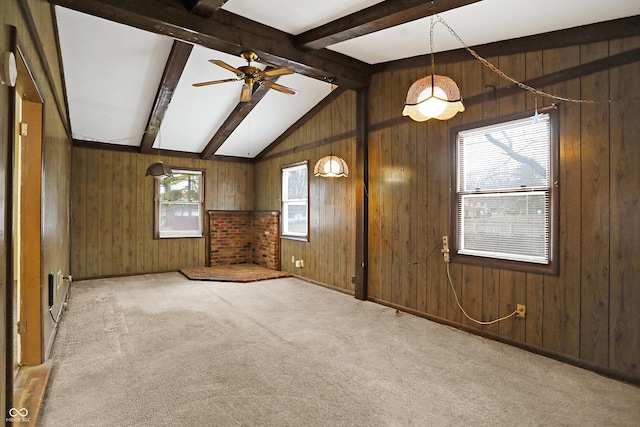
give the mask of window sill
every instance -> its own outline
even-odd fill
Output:
[[[491,268],[503,269],[523,272],[526,273],[533,273],[558,276],[559,272],[558,262],[547,264],[530,263],[521,261],[516,261],[468,255],[457,254],[453,253],[451,261],[453,263],[474,265]]]
[[[309,240],[308,236],[303,236],[285,235],[281,235],[280,238],[282,239],[293,240],[298,241],[309,242]]]
[[[178,236],[158,236],[154,238],[160,240],[167,239],[193,239],[202,238],[205,236],[201,235],[182,235]]]

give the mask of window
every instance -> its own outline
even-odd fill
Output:
[[[181,170],[174,169],[171,176],[156,180],[155,201],[155,212],[156,216],[155,227],[155,238],[202,237],[203,233],[203,172],[199,171]]]
[[[308,236],[308,166],[306,162],[282,168],[282,233],[283,237],[297,238],[306,240]]]
[[[497,267],[549,273],[557,272],[557,257],[553,252],[557,245],[556,229],[557,225],[557,154],[556,109],[549,109],[544,112],[497,123],[464,126],[454,129],[455,145],[455,196],[453,201],[455,261],[492,265],[491,259]]]

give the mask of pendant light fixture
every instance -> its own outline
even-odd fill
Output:
[[[145,176],[152,176],[157,179],[162,179],[168,177],[172,175],[172,169],[168,166],[165,165],[160,161],[152,164],[147,168]]]
[[[163,179],[172,176],[172,171],[171,167],[164,165],[162,161],[158,161],[153,163],[147,168],[145,176],[151,176],[157,179]],[[158,146],[157,151],[159,155],[160,149],[162,141],[161,138],[161,129],[158,129],[158,136],[157,134],[158,142]]]
[[[346,161],[340,157],[333,154],[333,143],[331,143],[331,149],[330,154],[319,159],[315,165],[314,170],[314,175],[316,176],[328,178],[348,177],[349,171]],[[331,122],[331,134],[335,135],[333,116]],[[337,113],[340,118],[342,118],[339,108],[340,104],[335,101],[338,110]],[[334,112],[332,109],[332,116]]]
[[[320,159],[316,164],[314,168],[314,175],[322,177],[348,177],[349,171],[348,167],[345,161],[341,158],[333,154],[331,154]]]
[[[405,104],[403,111],[403,116],[408,116],[416,121],[424,121],[434,118],[440,120],[447,120],[453,117],[459,112],[465,111],[462,101],[459,89],[455,82],[449,77],[435,74],[435,62],[433,50],[433,33],[434,25],[433,16],[431,16],[430,37],[431,75],[420,79],[413,83],[408,91]]]

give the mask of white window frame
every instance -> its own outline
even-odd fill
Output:
[[[559,177],[558,150],[557,109],[552,107],[541,110],[534,115],[529,112],[504,118],[460,126],[452,129],[453,153],[452,225],[453,261],[521,271],[558,274],[558,246],[559,202],[558,181]],[[474,134],[496,132],[511,126],[521,127],[523,138],[527,137],[525,126],[534,125],[543,126],[548,123],[548,157],[546,167],[546,182],[533,185],[511,186],[496,184],[487,189],[479,188],[470,188],[470,175],[465,171],[464,152],[461,148],[461,142],[465,136],[469,139]],[[528,210],[526,215],[513,216],[497,213],[494,205],[500,205],[510,197],[517,198],[525,203],[536,202],[541,208],[532,213]],[[541,234],[535,232],[532,239],[517,239],[515,231],[521,223],[528,220],[539,225]],[[489,219],[473,219],[484,215],[494,217],[498,222],[493,228],[482,224]],[[534,245],[529,241],[537,240],[537,251],[526,253],[527,244]],[[482,232],[465,232],[472,225],[477,228],[486,227]],[[469,241],[480,242],[472,244],[465,241],[465,236],[469,236]],[[484,243],[481,239],[493,239]],[[540,141],[531,139],[532,144]],[[506,243],[500,245],[502,238]],[[487,144],[493,144],[487,139]],[[540,219],[537,215],[545,216]]]
[[[304,240],[308,241],[309,235],[309,178],[308,161],[298,163],[282,167],[281,174],[281,201],[282,205],[281,210],[281,237],[291,239]],[[306,190],[304,198],[292,199],[288,199],[288,177],[289,173],[293,172],[303,170],[306,172]],[[291,230],[291,226],[288,220],[290,206],[304,206],[306,213],[306,222],[304,225],[304,232],[296,231]]]
[[[162,196],[164,180],[172,178],[166,178],[155,179],[154,200],[154,236],[156,239],[173,238],[199,238],[203,237],[204,191],[204,172],[200,170],[178,169],[172,169],[172,175],[174,178],[176,174],[191,175],[199,180],[197,200],[193,201],[164,201]],[[183,229],[176,229],[164,228],[162,223],[164,208],[171,205],[175,206],[179,205],[192,207],[194,211],[197,210],[197,220],[196,227]]]

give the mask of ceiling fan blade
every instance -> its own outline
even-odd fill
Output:
[[[240,98],[240,102],[247,102],[251,100],[253,88],[253,85],[248,84],[244,83],[246,84],[243,84],[241,93]]]
[[[278,84],[267,80],[262,80],[260,84],[283,93],[291,95],[294,95],[298,93],[298,91]]]
[[[260,73],[262,76],[270,77],[286,75],[292,74],[295,73],[291,70],[287,68],[283,67],[280,68],[270,69],[265,70]]]
[[[211,81],[196,83],[192,84],[192,86],[197,87],[205,86],[223,83],[230,82],[239,81],[239,79],[222,79],[224,80],[219,80]]]
[[[232,66],[221,60],[213,59],[212,59],[208,61],[223,68],[227,69],[227,70],[232,72],[238,76],[240,78],[244,78],[244,73],[238,69]]]

